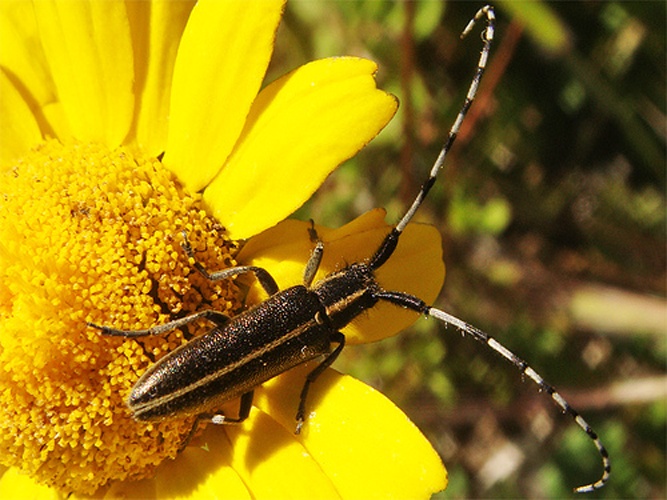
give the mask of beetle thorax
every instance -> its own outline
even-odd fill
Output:
[[[341,329],[362,312],[374,306],[378,301],[375,295],[380,289],[372,270],[366,263],[356,263],[328,276],[320,282],[316,283],[312,290],[319,298],[326,311],[333,328]]]

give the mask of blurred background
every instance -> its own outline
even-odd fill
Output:
[[[529,362],[578,409],[601,436],[614,462],[610,484],[589,498],[665,498],[667,308],[666,303],[665,123],[666,5],[664,1],[496,2],[496,39],[485,78],[445,168],[417,219],[436,225],[442,234],[447,276],[438,306],[486,331]],[[514,369],[484,347],[433,321],[420,320],[407,332],[377,344],[346,349],[336,366],[381,390],[409,415],[437,448],[450,472],[450,485],[442,497],[572,497],[572,488],[598,478],[602,467],[596,450],[585,434]],[[400,113],[371,145],[335,172],[296,217],[338,227],[372,207],[386,207],[389,221],[396,221],[416,194],[462,104],[481,49],[480,25],[465,41],[458,34],[482,4],[474,2],[325,1],[291,0],[280,30],[269,80],[310,60],[335,55],[362,55],[379,63],[378,85],[400,97]]]

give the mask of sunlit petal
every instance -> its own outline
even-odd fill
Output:
[[[299,438],[308,451],[332,480],[343,498],[424,498],[445,487],[447,478],[445,470],[439,457],[426,439],[405,414],[380,393],[353,378],[329,369],[324,372],[310,388],[308,406],[310,410]],[[306,374],[315,367],[317,363],[311,363],[286,373],[266,384],[257,391],[256,404],[289,430],[294,429],[296,409]]]
[[[200,190],[214,177],[231,151],[244,125],[249,109],[259,89],[272,53],[275,33],[282,11],[284,1],[268,0],[259,2],[211,1],[204,0],[199,2],[192,11],[177,54],[174,71],[166,152],[164,164],[178,175],[191,192]]]
[[[9,80],[4,72],[0,72],[0,117],[12,116],[11,119],[0,119],[0,165],[5,166],[11,160],[24,153],[43,139],[33,113],[21,95]]]
[[[52,0],[35,2],[35,11],[43,46],[57,91],[73,133],[78,139],[101,142],[111,147],[119,145],[128,132],[132,117],[134,102],[132,90],[133,78],[133,58],[128,19],[124,3],[108,1],[102,2],[60,2]]]
[[[17,498],[30,498],[38,500],[56,500],[61,498],[57,491],[44,485],[37,484],[31,477],[19,473],[18,469],[12,468],[8,468],[0,477],[0,498],[8,499]]]
[[[43,107],[56,101],[55,91],[41,45],[31,2],[23,0],[8,0],[0,2],[0,65],[4,76],[8,78],[14,87],[10,92],[19,94],[24,101],[23,106],[29,109],[36,124],[43,134],[55,135],[54,130],[44,116]],[[30,141],[30,132],[26,130],[28,137],[13,137],[2,133],[1,137],[3,153],[8,150],[23,151],[21,145],[35,146]],[[2,109],[3,127],[10,128],[5,122],[14,120],[14,115],[7,114],[18,110]],[[3,90],[0,99],[14,99],[15,96],[6,95],[7,90]],[[20,113],[17,119],[25,123]],[[12,123],[11,128],[17,130],[17,125]]]
[[[0,64],[4,71],[9,71],[35,103],[40,106],[54,99],[54,92],[47,65],[39,38],[33,10],[32,3],[24,0],[3,0],[0,4],[0,54]]]
[[[137,93],[136,110],[134,129],[135,140],[138,146],[149,155],[157,156],[164,151],[169,121],[169,109],[174,62],[182,34],[195,1],[187,0],[174,1],[150,0],[150,9],[145,5],[148,0],[141,2],[127,2],[128,14],[131,28],[135,59],[140,63],[135,65],[135,88]]]
[[[393,116],[397,105],[394,97],[377,89],[373,75],[377,67],[372,61],[355,58],[337,58],[317,61],[301,67],[271,84],[261,92],[253,105],[239,143],[223,169],[205,191],[205,199],[215,215],[235,238],[246,238],[270,227],[290,214],[308,199],[331,171],[354,154],[375,136]]]
[[[295,436],[292,430],[287,430],[273,419],[255,408],[242,427],[229,427],[225,429],[233,448],[232,465],[249,487],[256,498],[286,498],[331,499],[339,497],[328,476]],[[217,431],[210,427],[207,431]],[[209,438],[205,442],[210,446]]]

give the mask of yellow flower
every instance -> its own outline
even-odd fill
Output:
[[[373,62],[350,57],[315,61],[261,88],[283,6],[283,1],[119,2],[3,1],[0,7],[1,66],[0,79],[0,426],[0,498],[78,494],[146,497],[220,495],[227,497],[424,497],[445,487],[446,475],[438,456],[408,418],[378,392],[329,368],[312,387],[308,416],[301,436],[294,433],[299,391],[313,362],[283,374],[257,390],[251,417],[238,427],[209,425],[180,455],[177,450],[192,426],[193,417],[149,423],[133,421],[123,401],[139,375],[164,354],[211,327],[205,323],[157,337],[135,339],[109,338],[86,326],[86,320],[127,329],[144,328],[209,307],[232,315],[263,298],[256,285],[243,280],[210,283],[193,270],[180,248],[180,231],[186,230],[199,260],[212,271],[244,263],[267,268],[282,288],[300,282],[311,248],[306,223],[285,219],[309,197],[332,170],[368,142],[394,115],[396,100],[375,88]],[[445,276],[436,230],[415,224],[408,228],[395,255],[377,274],[382,286],[434,300]],[[350,262],[370,257],[388,229],[378,209],[338,229],[317,228],[327,248],[318,278]],[[350,343],[374,341],[396,333],[415,319],[415,315],[384,304],[344,330]],[[235,415],[239,402],[230,402],[221,409]]]

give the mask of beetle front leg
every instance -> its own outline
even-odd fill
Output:
[[[304,286],[309,287],[312,283],[314,277],[318,270],[323,257],[324,245],[317,232],[314,225],[314,221],[311,219],[311,226],[308,230],[311,242],[315,243],[315,247],[314,247],[304,270],[304,274],[303,278]]]
[[[307,375],[305,382],[300,395],[300,400],[296,418],[297,423],[296,427],[295,434],[300,434],[305,418],[306,402],[310,386],[335,360],[345,346],[345,337],[341,332],[337,332],[331,337],[331,341],[339,344],[331,353],[329,353],[326,357],[316,368]]]
[[[195,268],[206,278],[211,281],[217,281],[248,273],[254,273],[261,286],[269,296],[273,295],[279,291],[279,288],[273,277],[263,268],[252,266],[238,266],[219,271],[210,272],[195,258],[193,249],[190,244],[185,231],[182,232],[184,240],[181,246],[186,253],[188,257],[193,259]]]

